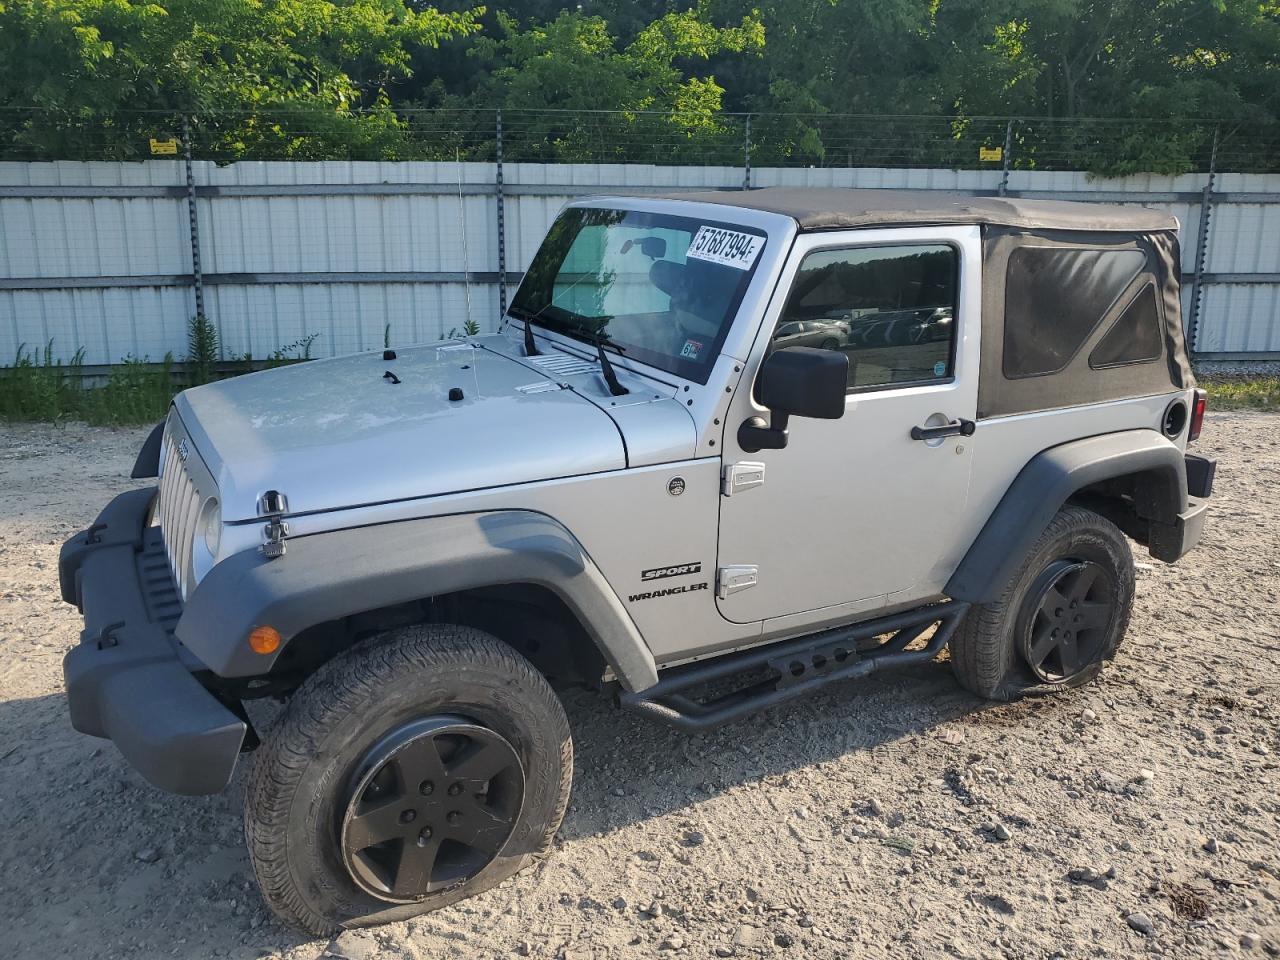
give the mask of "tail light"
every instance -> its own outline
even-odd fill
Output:
[[[1200,436],[1207,405],[1207,392],[1202,389],[1195,389],[1189,428],[1187,438],[1188,442],[1195,441]]]

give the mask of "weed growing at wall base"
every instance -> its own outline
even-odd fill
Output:
[[[1200,385],[1209,393],[1208,410],[1234,410],[1249,409],[1271,411],[1280,411],[1280,377],[1214,377],[1200,379]]]
[[[20,345],[12,366],[0,372],[0,417],[7,419],[57,420],[72,416],[79,408],[81,400],[81,370],[84,350],[78,350],[67,364],[53,358],[52,340],[40,351],[28,350],[25,344]]]
[[[175,382],[173,357],[168,354],[158,367],[145,359],[128,356],[108,374],[103,385],[95,387],[85,387],[82,347],[67,363],[54,358],[51,340],[39,351],[29,350],[25,344],[20,346],[12,366],[0,369],[0,419],[42,421],[78,419],[97,425],[118,425],[154,422],[162,419],[173,396],[182,387]]]
[[[305,336],[272,352],[265,360],[256,360],[247,354],[228,365],[217,362],[217,340],[211,323],[198,315],[189,322],[190,357],[180,367],[170,353],[158,364],[130,355],[111,368],[101,385],[89,386],[83,362],[84,348],[79,348],[67,362],[55,358],[52,340],[36,351],[20,344],[12,366],[0,368],[0,420],[43,421],[82,420],[95,425],[126,425],[158,422],[163,419],[175,394],[186,388],[266,367],[274,367],[310,360],[317,333]]]
[[[181,388],[175,384],[173,373],[174,361],[171,354],[167,354],[158,370],[145,359],[127,356],[120,365],[114,367],[103,387],[81,389],[82,399],[81,418],[92,424],[117,425],[156,422],[163,419],[175,393]]]

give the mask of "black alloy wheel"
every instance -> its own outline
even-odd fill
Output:
[[[1064,559],[1050,564],[1036,580],[1030,590],[1023,623],[1019,625],[1020,652],[1028,667],[1040,680],[1050,684],[1065,684],[1097,664],[1106,646],[1116,605],[1117,586],[1108,570],[1099,563]]]
[[[372,746],[360,763],[339,825],[342,859],[354,882],[367,893],[381,900],[407,904],[462,883],[479,873],[497,856],[511,835],[524,802],[525,776],[517,750],[498,733],[460,716],[437,715],[405,723]]]

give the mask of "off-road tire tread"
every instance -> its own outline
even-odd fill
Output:
[[[277,915],[317,936],[328,936],[344,925],[313,910],[300,894],[289,866],[286,831],[280,828],[290,817],[294,788],[332,725],[366,707],[391,678],[419,672],[446,670],[459,663],[486,668],[520,686],[527,697],[537,699],[542,712],[560,729],[560,766],[559,800],[533,857],[546,855],[567,809],[573,772],[572,742],[562,704],[542,674],[510,646],[475,628],[447,625],[426,625],[406,628],[374,638],[349,649],[322,666],[294,694],[278,722],[257,751],[246,787],[245,832],[254,871],[265,900]]]
[[[1012,649],[1013,622],[1019,612],[1011,607],[1029,566],[1038,561],[1047,543],[1067,534],[1088,531],[1112,541],[1124,558],[1128,577],[1132,577],[1132,555],[1126,538],[1116,525],[1099,514],[1079,506],[1067,505],[1056,514],[1005,585],[999,598],[991,603],[975,605],[963,619],[950,643],[949,654],[954,674],[963,687],[986,699],[1008,701],[1033,692],[1057,692],[1066,687],[1018,682],[1010,675],[1014,667],[1010,655],[1020,658]],[[1117,637],[1122,638],[1127,628],[1131,610],[1132,588],[1130,584],[1130,603],[1124,605]],[[1109,660],[1116,652],[1113,646],[1104,657]]]

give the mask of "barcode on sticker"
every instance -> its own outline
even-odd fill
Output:
[[[752,267],[763,245],[764,238],[756,235],[707,226],[701,226],[686,252],[686,258],[702,260],[746,270]]]

